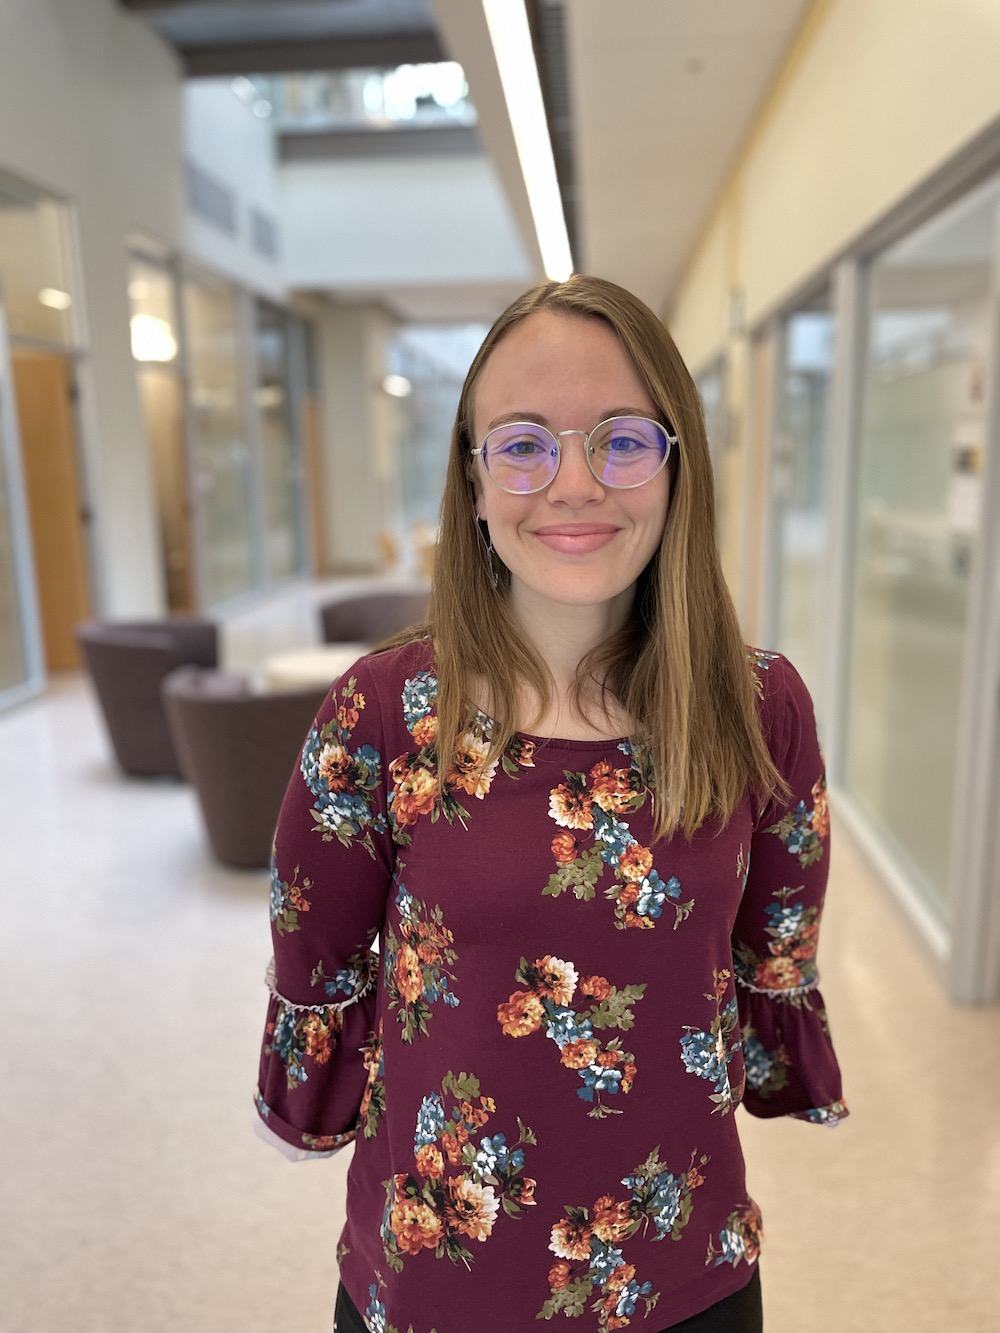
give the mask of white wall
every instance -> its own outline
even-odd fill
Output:
[[[190,80],[184,87],[184,156],[209,176],[232,191],[236,199],[237,232],[235,238],[187,209],[184,224],[184,251],[190,258],[221,274],[281,301],[285,295],[286,281],[282,263],[286,246],[278,196],[273,123],[254,114],[250,105],[233,91],[230,79]],[[256,208],[276,223],[278,230],[278,255],[272,260],[251,246],[250,208]]]
[[[146,24],[124,14],[112,0],[4,0],[0,8],[0,168],[74,204],[81,285],[75,292],[86,354],[81,365],[81,411],[87,488],[94,503],[98,567],[95,572],[101,612],[122,615],[158,610],[163,604],[151,474],[143,436],[129,334],[126,233],[140,227],[176,245],[180,238],[181,222],[178,157],[181,129],[180,75],[174,57]]]
[[[281,209],[286,222],[286,272],[291,285],[311,289],[332,286],[360,291],[394,282],[412,286],[426,283],[515,281],[527,286],[534,279],[495,173],[484,155],[450,155],[445,156],[285,163],[280,172]]]
[[[687,269],[671,311],[671,326],[685,357],[700,366],[720,351],[726,339],[724,293],[734,286],[744,291],[746,316],[751,325],[847,248],[863,232],[1000,117],[1000,4],[991,0],[816,0]]]

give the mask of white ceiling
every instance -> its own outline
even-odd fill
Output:
[[[572,112],[577,193],[578,267],[622,283],[660,313],[666,311],[684,266],[729,174],[811,0],[565,0],[568,86]],[[430,0],[443,42],[466,70],[485,148],[492,156],[526,241],[537,260],[529,211],[480,5],[473,0]]]
[[[668,310],[678,282],[812,0],[536,0],[562,8],[576,193],[577,267],[621,282],[662,314]],[[495,168],[529,261],[523,285],[544,277],[528,203],[480,0],[118,0],[123,7],[149,17],[178,48],[233,45],[237,56],[252,36],[258,42],[248,60],[261,59],[261,42],[314,42],[317,59],[333,58],[334,48],[317,40],[324,34],[332,40],[436,30],[446,52],[464,67],[478,115],[480,139]],[[422,285],[405,288],[370,286],[370,295],[405,318],[491,318],[514,293],[501,285]]]

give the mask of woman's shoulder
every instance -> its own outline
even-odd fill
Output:
[[[433,676],[436,669],[433,641],[428,637],[414,639],[400,645],[367,653],[360,658],[351,670],[353,674],[370,682],[378,691],[380,695],[389,696],[405,686],[406,682],[419,676]]]
[[[772,745],[779,735],[790,726],[800,726],[805,719],[814,719],[814,706],[808,687],[791,661],[781,653],[747,646],[747,653],[754,677],[762,726]]]

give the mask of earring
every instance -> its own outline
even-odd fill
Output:
[[[476,526],[480,542],[483,547],[488,575],[495,591],[498,587],[499,577],[494,560],[495,554],[487,523],[479,518],[477,513],[476,518]],[[484,527],[487,533],[484,537]]]

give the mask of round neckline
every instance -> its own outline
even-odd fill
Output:
[[[619,748],[623,744],[631,744],[627,736],[621,736],[613,738],[603,738],[588,740],[559,737],[547,737],[516,730],[515,735],[518,739],[531,742],[535,748],[556,746],[565,749],[588,749]]]

